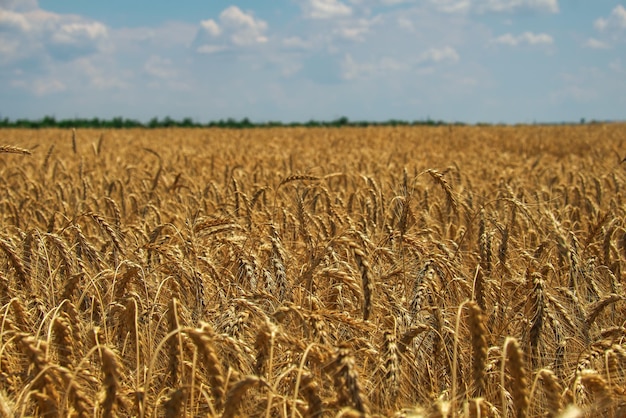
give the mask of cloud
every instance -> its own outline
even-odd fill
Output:
[[[23,80],[15,80],[11,82],[11,86],[24,89],[29,91],[38,96],[43,96],[49,94],[65,91],[67,87],[64,83],[59,80],[55,79],[47,79],[40,78],[26,82]]]
[[[290,36],[283,39],[281,43],[285,47],[289,49],[303,49],[301,50],[309,49],[312,45],[310,42],[305,40],[298,36]]]
[[[562,84],[549,94],[553,101],[572,101],[582,103],[588,103],[596,101],[601,97],[601,92],[604,88],[601,85],[600,81],[612,78],[609,74],[597,67],[585,67],[558,74]],[[615,85],[615,89],[619,89],[619,85]]]
[[[624,71],[624,69],[619,59],[617,59],[609,63],[609,69],[617,73],[623,73]]]
[[[602,31],[620,31],[626,29],[626,9],[621,5],[617,5],[611,12],[608,18],[599,18],[594,22],[594,26],[597,30]]]
[[[399,27],[409,32],[411,32],[415,29],[412,21],[409,19],[403,16],[397,18],[396,22],[398,26]]]
[[[573,100],[573,101],[585,103],[588,102],[592,102],[599,98],[599,92],[595,89],[590,87],[575,85],[569,85],[551,93],[550,96],[552,100],[559,101]]]
[[[430,2],[438,11],[446,13],[464,13],[473,12],[481,14],[486,13],[512,13],[525,12],[548,13],[558,13],[559,9],[558,0],[430,0]]]
[[[342,79],[347,80],[352,80],[364,76],[370,76],[376,72],[375,66],[366,64],[360,64],[356,62],[350,54],[346,54],[341,64]]]
[[[152,55],[146,62],[143,67],[145,72],[146,73],[156,78],[165,79],[170,79],[176,77],[177,71],[174,66],[172,61],[169,59],[163,58],[157,55]]]
[[[248,116],[254,120],[275,119],[290,120],[325,119],[346,114],[350,119],[413,118],[427,117],[468,121],[506,121],[563,119],[571,116],[571,103],[593,103],[574,108],[574,119],[605,114],[610,118],[624,108],[624,60],[619,62],[618,36],[624,40],[619,1],[589,19],[587,27],[578,27],[574,38],[579,50],[562,47],[562,59],[547,71],[543,60],[526,60],[524,69],[517,68],[518,60],[502,60],[498,51],[527,49],[549,52],[566,39],[556,38],[560,20],[567,19],[569,3],[547,0],[295,0],[297,17],[286,12],[274,15],[252,2],[238,8],[227,2],[215,13],[186,20],[140,25],[124,20],[130,27],[107,27],[104,22],[79,16],[46,12],[29,0],[0,0],[0,82],[3,86],[0,103],[10,117],[34,117],[54,113],[59,117],[120,115],[147,120],[153,116],[193,117],[199,120]],[[554,84],[555,75],[564,68],[574,71],[582,62],[593,63],[604,71],[603,77]],[[550,90],[561,88],[557,111],[548,107]],[[537,28],[546,18],[536,14],[546,14],[555,30]],[[573,67],[571,53],[581,54]],[[561,5],[564,15],[554,17]],[[595,49],[612,48],[599,54]]]
[[[212,19],[207,19],[209,20],[202,21],[201,24],[202,27],[210,36],[214,37],[218,37],[222,32],[222,31],[218,24]]]
[[[8,88],[22,90],[42,99],[47,96],[53,97],[66,98],[77,92],[84,96],[84,92],[109,91],[121,88],[123,84],[121,80],[133,73],[127,70],[118,62],[120,50],[116,50],[116,41],[121,45],[126,45],[125,39],[101,22],[78,15],[54,13],[39,8],[37,2],[24,0],[14,1],[0,0],[0,31],[2,35],[0,61],[1,76],[0,82]]]
[[[0,9],[24,11],[33,10],[38,8],[38,4],[37,0],[0,0]]]
[[[406,57],[402,59],[386,56],[374,61],[368,62],[359,62],[349,53],[345,54],[341,63],[341,77],[345,80],[351,80],[378,77],[387,77],[392,73],[412,71],[412,73],[421,75],[430,74],[434,72],[433,64],[455,63],[459,61],[460,57],[457,51],[449,45],[441,48],[430,48],[422,53],[416,58],[411,59]]]
[[[536,34],[531,32],[525,32],[517,36],[515,36],[510,33],[505,34],[493,39],[492,42],[498,44],[513,46],[525,45],[552,45],[554,41],[553,37],[549,35],[544,33],[540,33]]]
[[[0,30],[9,31],[15,30],[21,32],[27,32],[31,29],[31,25],[28,20],[23,14],[8,10],[0,10]]]
[[[212,19],[202,21],[198,30],[194,43],[197,51],[201,53],[213,53],[236,47],[243,47],[256,45],[265,43],[269,40],[265,34],[268,28],[267,23],[260,19],[255,18],[253,14],[244,12],[236,6],[230,6],[221,12],[219,16],[219,22]]]
[[[212,54],[220,52],[225,51],[229,48],[228,47],[223,45],[214,45],[206,44],[198,47],[197,47],[196,51],[203,54]]]
[[[365,39],[365,35],[367,35],[373,22],[365,19],[358,19],[344,22],[337,28],[333,30],[333,34],[337,35],[340,38],[351,41],[363,42]]]
[[[470,0],[430,0],[431,4],[433,4],[438,11],[446,13],[467,13],[472,9],[472,5]]]
[[[3,41],[0,45],[0,57],[10,57],[15,55],[18,50],[19,44],[18,42],[13,40],[14,41]],[[0,63],[4,60],[0,59]]]
[[[251,14],[247,14],[243,12],[236,6],[231,6],[223,11],[220,15],[220,21],[225,28],[231,31],[230,38],[235,45],[249,45],[268,42],[263,33],[267,30],[267,23],[262,20],[254,18]]]
[[[341,63],[341,75],[342,79],[349,81],[351,80],[374,77],[385,75],[395,72],[402,71],[410,70],[410,65],[404,61],[400,61],[390,57],[383,57],[375,62],[371,63],[360,63],[355,60],[351,54],[346,54]]]
[[[407,3],[411,3],[414,1],[412,0],[380,0],[380,4],[381,3],[384,5],[394,5]],[[354,0],[352,1],[355,2]]]
[[[558,13],[559,9],[558,0],[483,0],[477,2],[477,9],[481,12],[511,13],[528,11],[546,13]]]
[[[459,61],[460,57],[456,50],[450,46],[446,46],[442,48],[431,48],[426,51],[420,55],[420,61],[431,61],[436,63],[443,62],[449,62],[453,63]]]
[[[77,22],[59,23],[54,30],[50,31],[48,39],[44,41],[45,48],[50,55],[58,60],[62,60],[69,61],[81,56],[85,56],[96,52],[103,49],[108,33],[107,27],[98,22]]]
[[[110,92],[115,90],[126,92],[130,90],[132,82],[125,81],[124,79],[130,79],[132,75],[131,71],[120,69],[113,70],[107,61],[93,57],[83,57],[70,64],[66,64],[65,67],[57,68],[55,72],[62,73],[67,77],[72,80],[73,87],[77,87],[73,90],[81,91],[87,87],[97,90]]]
[[[86,40],[87,42],[99,40],[106,37],[108,33],[106,26],[98,22],[84,23],[86,22],[73,22],[75,23],[62,24],[52,35],[52,41],[61,44],[76,44]]]
[[[584,42],[583,46],[592,49],[609,49],[610,47],[607,43],[594,38],[589,38],[588,40]]]
[[[104,48],[108,37],[108,28],[102,23],[73,15],[62,15],[28,7],[21,7],[14,10],[0,10],[0,29],[3,34],[3,43],[10,44],[11,48],[3,48],[11,54],[2,57],[3,63],[18,62],[25,59],[43,60],[48,59],[64,61],[71,60],[77,57],[93,53]],[[4,1],[5,5],[14,6],[11,2]]]
[[[337,0],[308,0],[303,4],[304,16],[310,19],[331,19],[341,17],[347,17],[352,15],[352,8]]]
[[[115,46],[116,51],[134,50],[139,49],[144,50],[153,48],[161,50],[166,49],[175,49],[179,50],[188,48],[197,36],[198,30],[197,24],[173,21],[167,22],[157,27],[141,27],[119,28],[109,31],[109,39]]]

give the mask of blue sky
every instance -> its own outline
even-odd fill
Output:
[[[79,0],[0,0],[0,117],[37,119],[49,114],[60,118],[121,116],[145,121],[152,117],[194,118],[199,121],[248,117],[254,121],[280,120],[284,121],[329,120],[345,115],[352,120],[421,119],[431,118],[449,121],[507,123],[550,122],[589,120],[626,120],[626,5],[625,1],[591,0],[297,0],[219,2],[215,1],[111,0],[104,2]]]

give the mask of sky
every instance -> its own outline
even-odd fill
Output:
[[[247,117],[254,122],[330,120],[345,116],[352,120],[438,120],[475,123],[577,122],[581,120],[626,120],[626,1],[594,0],[319,0],[235,1],[188,0],[177,2],[162,0],[0,0],[0,118],[110,118],[118,116],[145,121],[153,117],[192,118],[198,122]]]

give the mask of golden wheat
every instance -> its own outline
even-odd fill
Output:
[[[624,291],[626,252],[625,170],[615,159],[616,147],[626,139],[624,124],[598,124],[578,126],[409,127],[234,130],[0,130],[0,145],[0,416],[269,416],[290,417],[379,416],[461,417],[624,416],[626,409],[626,301]]]

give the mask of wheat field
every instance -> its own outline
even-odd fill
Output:
[[[572,126],[408,127],[219,130],[215,129],[109,130],[0,130],[0,417],[50,416],[105,417],[558,417],[626,417],[626,300],[623,287],[626,256],[626,162],[626,126],[615,123]]]

